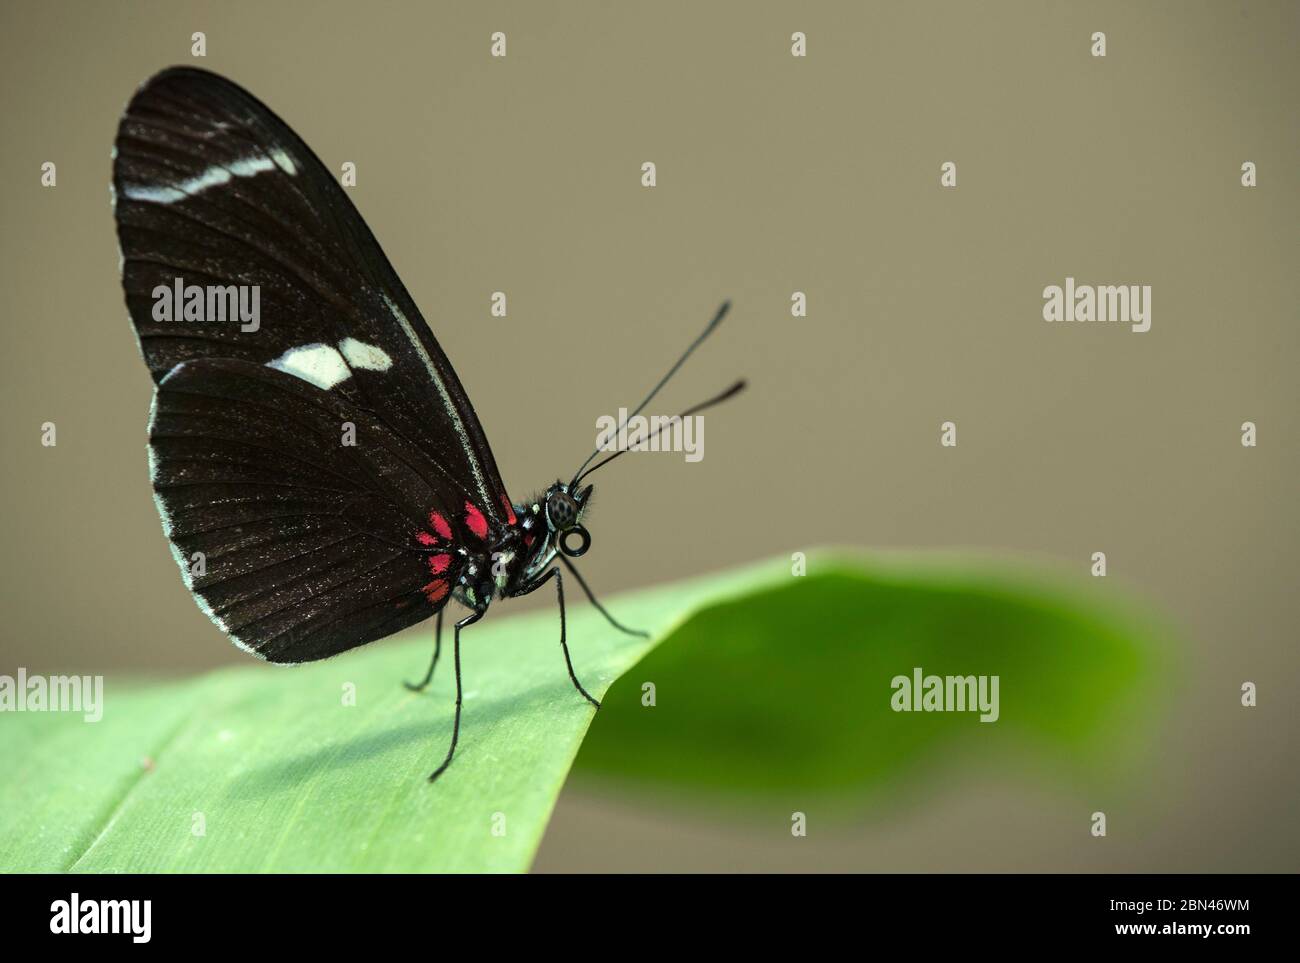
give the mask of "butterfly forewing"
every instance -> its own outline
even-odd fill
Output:
[[[482,522],[496,530],[507,522],[509,502],[481,427],[457,377],[400,281],[347,196],[305,144],[265,106],[233,83],[203,71],[176,68],[157,75],[136,93],[118,130],[113,179],[125,294],[143,354],[157,386],[150,431],[150,460],[156,496],[178,562],[202,608],[241,645],[274,662],[318,659],[413,625],[445,604],[461,558],[452,549],[458,540],[482,539]],[[257,318],[158,316],[159,289],[175,289],[181,287],[257,289]]]
[[[217,357],[281,364],[370,410],[435,461],[495,524],[503,524],[505,491],[480,423],[453,369],[375,239],[345,193],[310,149],[270,110],[236,84],[204,71],[175,67],[152,78],[134,96],[118,129],[113,180],[126,300],[145,359],[157,383],[179,362]],[[246,331],[237,320],[195,322],[155,320],[158,287],[173,288],[178,277],[187,285],[258,287],[259,320],[256,330]]]

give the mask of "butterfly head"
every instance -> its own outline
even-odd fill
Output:
[[[522,526],[526,548],[517,576],[510,581],[513,588],[519,590],[526,588],[542,575],[558,553],[575,558],[585,554],[591,543],[590,534],[581,523],[584,513],[589,506],[592,486],[577,488],[557,481],[540,496],[521,506]]]
[[[586,528],[580,522],[589,502],[593,487],[589,484],[583,488],[573,488],[558,481],[547,490],[545,501],[545,518],[548,530],[558,550],[567,556],[576,558],[584,554],[590,546],[591,538]]]

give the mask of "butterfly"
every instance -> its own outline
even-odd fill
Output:
[[[441,653],[443,610],[453,598],[470,612],[454,623],[455,716],[449,749],[430,779],[443,774],[454,756],[461,720],[460,633],[484,617],[493,599],[525,596],[554,582],[560,609],[560,644],[573,687],[598,708],[574,671],[565,632],[562,565],[615,628],[632,633],[601,606],[571,560],[587,552],[592,538],[582,522],[594,487],[583,479],[627,448],[592,463],[608,447],[600,445],[567,481],[558,480],[535,497],[514,502],[506,492],[483,428],[457,375],[375,238],[338,182],[302,140],[268,108],[238,85],[209,71],[172,67],[140,86],[120,122],[114,149],[112,190],[125,296],[141,352],[155,385],[148,430],[149,473],[163,527],[184,580],[201,610],[241,648],[271,663],[301,663],[329,657],[437,616],[433,658],[416,691],[429,685]],[[727,313],[725,304],[634,413],[641,411]],[[678,417],[685,417],[741,391],[743,381]]]

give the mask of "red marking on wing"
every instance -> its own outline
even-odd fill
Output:
[[[431,533],[421,531],[417,535],[417,540],[424,545],[429,546],[436,544],[437,540]]]
[[[526,547],[531,547],[535,540],[535,536],[531,533],[525,535],[524,539],[524,543]]]
[[[446,570],[450,563],[452,557],[448,554],[439,554],[428,557],[428,564],[431,570],[432,574],[436,575],[440,574]]]
[[[424,586],[422,590],[431,603],[436,603],[445,598],[449,591],[449,586],[447,580],[443,579],[437,579]]]
[[[450,540],[452,537],[451,529],[446,519],[441,513],[435,511],[430,513],[429,519],[431,524],[438,535],[445,540]]]
[[[517,519],[509,499],[507,495],[502,494],[501,499],[507,515],[507,523],[512,526],[516,524]]]
[[[469,501],[465,502],[466,514],[465,522],[470,531],[480,539],[485,539],[488,532],[487,522],[481,511]]]

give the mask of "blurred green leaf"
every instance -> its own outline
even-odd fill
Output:
[[[498,612],[465,632],[462,649],[466,699],[457,759],[436,785],[424,779],[444,754],[453,710],[449,637],[434,685],[424,695],[407,692],[399,680],[420,676],[431,647],[432,627],[415,640],[369,646],[331,661],[289,669],[253,664],[179,682],[144,684],[107,679],[102,722],[56,713],[0,713],[0,868],[9,871],[517,871],[527,869],[594,712],[570,686],[559,649],[557,613],[545,609],[513,618]],[[1085,753],[1117,732],[1152,665],[1142,629],[1128,615],[1102,615],[1025,583],[1023,576],[975,578],[932,566],[813,553],[801,578],[784,559],[613,599],[610,607],[624,622],[652,629],[662,644],[618,634],[585,604],[570,604],[570,642],[579,676],[599,698],[619,675],[581,757],[584,769],[609,777],[732,795],[856,791],[874,786],[956,739],[978,744],[1015,732],[1058,752]],[[888,679],[920,665],[929,674],[1000,674],[1001,720],[983,725],[970,714],[893,713]],[[642,682],[656,682],[656,707],[642,706]],[[356,706],[343,705],[347,685],[355,686]]]
[[[983,559],[931,556],[865,558],[821,553],[810,557],[806,576],[777,578],[755,592],[707,604],[609,690],[600,717],[577,757],[576,771],[741,803],[840,801],[860,811],[864,796],[909,785],[899,778],[959,757],[966,768],[1015,755],[1030,759],[1037,773],[1068,779],[1111,775],[1143,747],[1141,738],[1163,693],[1154,686],[1164,660],[1165,631],[1128,606],[1116,603],[1087,575],[1068,588],[1018,567]],[[978,712],[896,712],[891,681],[920,668],[925,676],[998,676],[998,719],[981,723]],[[646,682],[654,683],[655,707],[642,704]]]

